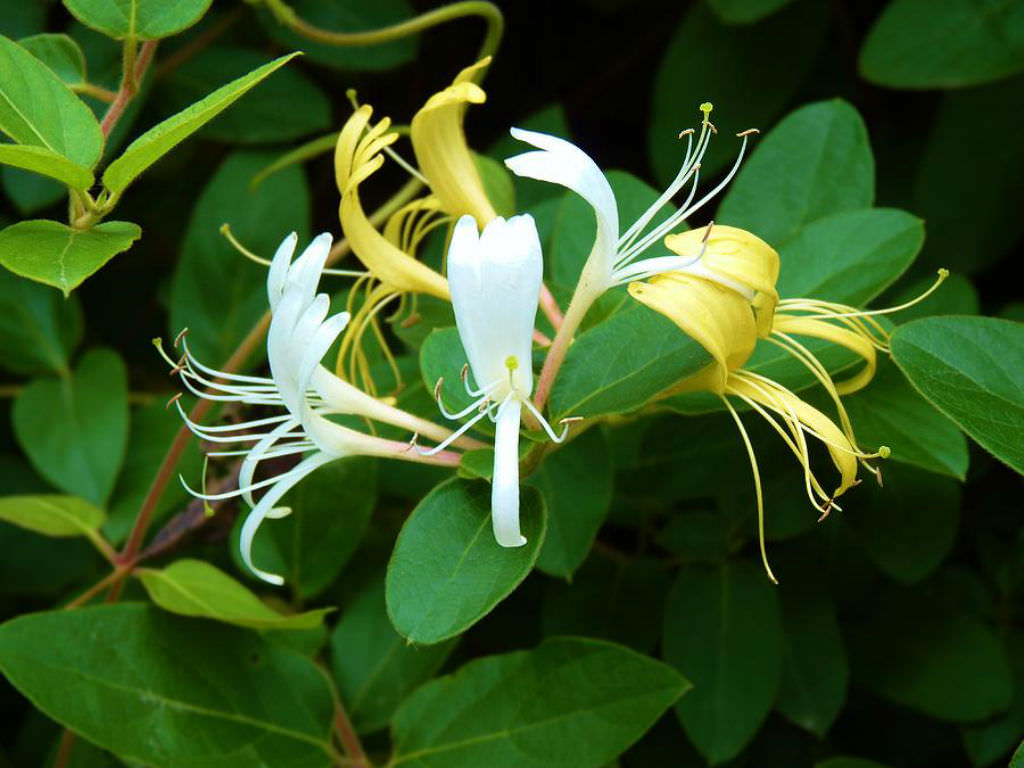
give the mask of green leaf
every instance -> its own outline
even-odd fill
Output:
[[[1014,697],[1010,708],[992,721],[977,725],[965,727],[962,732],[962,738],[965,750],[975,766],[986,766],[1006,757],[1018,743],[1024,730],[1024,634],[1014,628],[1005,635],[1004,640],[1008,659],[1014,674]]]
[[[527,544],[517,548],[504,548],[498,545],[491,531],[490,485],[484,482],[469,482],[453,479],[437,487],[417,505],[401,530],[388,566],[386,592],[388,614],[396,630],[411,642],[428,644],[441,642],[464,631],[488,613],[515,589],[531,570],[543,543],[547,518],[543,498],[533,488],[521,488],[520,520]]]
[[[123,362],[114,351],[103,349],[94,349],[85,354],[72,374],[60,379],[38,379],[30,383],[15,400],[12,415],[15,436],[37,471],[60,489],[81,497],[99,506],[104,506],[110,494],[123,457],[128,430],[127,384]]]
[[[99,159],[103,143],[100,127],[90,108],[73,94],[53,71],[27,51],[0,34],[0,133],[7,134],[15,143],[44,148],[82,166],[92,168]]]
[[[10,166],[0,168],[0,175],[4,192],[15,208],[23,216],[28,216],[52,206],[68,198],[68,188],[48,177]]]
[[[386,727],[401,703],[414,689],[431,678],[445,661],[457,643],[455,639],[428,646],[410,645],[393,628],[385,610],[385,584],[382,576],[363,589],[348,608],[331,634],[331,654],[332,670],[347,711],[357,731],[368,734]]]
[[[891,460],[916,466],[926,470],[963,480],[967,472],[969,457],[966,440],[956,425],[936,410],[913,389],[899,370],[885,358],[880,358],[876,375],[868,387],[843,399],[861,445],[874,446],[886,445],[892,449]]]
[[[515,215],[516,211],[515,189],[511,174],[504,164],[487,156],[473,153],[474,164],[480,176],[485,194],[499,216],[509,217]]]
[[[776,707],[786,718],[823,739],[845,703],[849,675],[845,650],[831,594],[821,583],[810,579],[788,577],[779,592],[782,619],[784,656],[782,676]]]
[[[879,763],[861,758],[841,756],[831,758],[815,764],[814,768],[888,768]]]
[[[44,495],[33,496],[8,496],[0,498],[0,519],[47,536],[55,537],[92,536],[105,523],[106,515],[102,510],[83,500],[72,496]]]
[[[46,65],[66,84],[70,86],[79,85],[87,81],[87,72],[85,55],[75,41],[67,35],[46,33],[19,39],[18,44]]]
[[[45,147],[9,144],[0,144],[0,163],[29,171],[58,180],[75,189],[85,190],[91,187],[94,182],[92,171],[73,162]]]
[[[860,50],[859,69],[864,77],[880,85],[896,88],[918,89],[963,87],[997,79],[1024,69],[1024,8],[1013,2],[978,2],[974,0],[948,0],[937,6],[928,0],[893,0],[875,22]]]
[[[0,270],[0,363],[4,368],[20,374],[68,371],[69,357],[82,337],[82,311],[77,296],[64,299],[47,287],[18,277],[5,270]]]
[[[100,269],[114,256],[128,249],[141,235],[141,229],[133,223],[116,221],[103,222],[89,229],[75,229],[59,222],[44,220],[21,221],[0,232],[0,264],[16,274],[58,288],[67,296],[86,279]]]
[[[269,154],[241,152],[229,156],[214,174],[198,199],[187,229],[171,292],[170,330],[172,337],[187,326],[193,351],[210,366],[218,366],[227,359],[267,308],[266,289],[266,268],[246,261],[220,233],[221,224],[228,223],[234,235],[253,252],[271,256],[288,232],[297,231],[301,248],[307,244],[309,232],[309,196],[301,169],[295,167],[283,170],[250,191],[250,179],[271,159]]]
[[[418,36],[410,36],[370,46],[340,46],[314,42],[293,32],[279,23],[268,13],[263,18],[272,37],[286,47],[305,51],[313,62],[345,70],[378,71],[390,69],[413,60],[417,52]],[[365,32],[407,21],[417,13],[407,0],[376,0],[372,3],[352,2],[348,0],[291,0],[288,5],[306,22],[321,29],[349,33]],[[439,81],[437,87],[443,87],[447,82]]]
[[[276,768],[308,768],[328,765],[332,697],[322,673],[306,658],[262,639],[253,632],[212,622],[174,617],[142,604],[125,604],[25,615],[0,626],[0,666],[12,684],[46,715],[132,763],[197,768],[250,768],[255,765],[272,765]],[[76,636],[89,642],[67,642]]]
[[[663,597],[670,585],[670,574],[664,563],[652,558],[638,558],[634,560],[614,559],[596,551],[573,576],[571,581],[552,581],[547,585],[541,610],[541,629],[544,636],[571,635],[601,638],[621,643],[641,652],[652,652],[659,640]]]
[[[443,379],[440,391],[442,401],[450,411],[460,410],[472,402],[460,379],[461,372],[468,360],[455,327],[433,329],[424,341],[420,349],[419,358],[421,373],[427,391],[433,393],[438,381]]]
[[[673,385],[707,365],[711,358],[702,347],[683,333],[671,321],[637,302],[630,302],[624,309],[580,335],[570,348],[551,395],[550,408],[555,420],[571,416],[588,417],[636,410]]]
[[[914,209],[928,222],[929,240],[924,256],[930,265],[974,273],[979,272],[1012,251],[1024,232],[1024,219],[1017,214],[1024,206],[1024,143],[1015,141],[977,141],[977,119],[979,115],[998,114],[1005,125],[1024,123],[1024,75],[997,84],[944,94],[926,140],[913,184]],[[949,161],[968,145],[972,147],[970,164]],[[969,194],[950,195],[949,190],[970,190]]]
[[[1024,764],[1024,742],[1023,740],[1015,752],[1011,761],[1010,768],[1021,768]]]
[[[883,697],[936,719],[958,722],[976,722],[993,716],[1009,707],[1012,695],[1012,675],[1003,650],[991,629],[970,613],[929,597],[919,590],[890,597],[876,615],[844,629],[855,681]]]
[[[907,584],[922,580],[935,571],[953,549],[958,529],[961,494],[960,484],[948,478],[940,478],[916,468],[903,466],[883,466],[884,489],[872,483],[859,495],[855,513],[848,518],[870,559],[884,572],[896,581]]]
[[[1018,472],[1024,473],[1024,442],[1019,438],[1024,431],[1024,384],[1019,373],[1024,369],[1024,324],[999,319],[976,317],[932,317],[917,320],[897,328],[892,337],[893,358],[920,393],[983,447]]]
[[[162,569],[140,568],[137,573],[151,599],[161,608],[179,615],[212,619],[243,627],[266,630],[308,630],[321,626],[324,618],[332,609],[318,609],[294,615],[284,615],[274,611],[239,582],[208,563],[192,559],[181,559]]]
[[[113,194],[118,195],[136,178],[174,147],[197,131],[270,75],[297,55],[293,53],[276,59],[221,87],[187,108],[153,127],[130,144],[121,155],[108,166],[103,176],[103,183]]]
[[[748,229],[778,249],[808,224],[826,215],[871,207],[874,196],[874,163],[865,126],[856,110],[846,102],[838,99],[807,105],[789,114],[761,140],[738,174],[722,203],[716,221]]]
[[[664,616],[663,653],[665,659],[693,682],[693,691],[677,705],[676,712],[689,738],[711,764],[731,759],[752,739],[773,705],[779,687],[782,667],[782,634],[777,593],[762,568],[746,561],[715,566],[688,566],[683,569],[668,596]]]
[[[749,24],[775,13],[793,0],[706,0],[707,3],[723,22],[730,24]],[[707,45],[707,41],[702,41],[703,45]]]
[[[297,69],[289,66],[270,79],[221,118],[203,129],[202,135],[208,138],[234,143],[258,144],[288,141],[326,130],[332,126],[329,100],[325,93]],[[259,72],[267,57],[261,51],[234,47],[218,46],[203,51],[169,75],[161,92],[166,111],[184,110],[227,79],[236,79],[229,88],[250,77],[249,72]],[[248,87],[262,78],[256,78]]]
[[[112,38],[119,40],[130,38],[138,40],[153,40],[174,35],[197,23],[211,5],[212,0],[177,0],[171,4],[158,0],[63,0],[64,4],[74,17],[87,26]]]
[[[286,496],[281,504],[294,510],[287,518],[265,525],[254,544],[254,559],[264,567],[282,575],[290,587],[303,598],[314,598],[333,583],[360,543],[370,521],[377,499],[377,462],[370,457],[352,457],[331,463],[317,470]]]
[[[600,768],[639,738],[688,687],[687,682],[666,665],[611,643],[578,638],[559,638],[545,641],[537,649],[478,659],[462,667],[456,674],[427,683],[413,694],[397,712],[392,726],[395,750],[389,766],[406,765],[427,768]]]
[[[599,428],[589,430],[546,458],[539,471],[527,481],[543,494],[548,511],[548,527],[544,545],[537,560],[537,567],[549,575],[569,578],[586,557],[597,533],[607,514],[612,501],[613,475],[610,451],[606,438]]]
[[[752,128],[766,129],[776,120],[809,72],[824,41],[828,7],[819,2],[802,2],[755,26],[736,28],[724,24],[752,22],[785,4],[789,0],[762,0],[752,3],[747,0],[719,0],[691,5],[672,37],[659,64],[652,91],[648,143],[652,167],[661,184],[667,185],[677,174],[685,154],[686,142],[677,138],[681,129],[699,126],[702,116],[697,107],[706,100],[717,106],[711,117],[718,131],[701,163],[701,177],[712,178],[718,171],[734,162],[741,146],[734,134]]]

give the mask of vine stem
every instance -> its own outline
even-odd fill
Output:
[[[440,24],[468,17],[479,17],[485,21],[487,28],[478,56],[478,60],[494,54],[499,46],[504,30],[504,17],[495,3],[478,0],[467,0],[450,4],[396,24],[370,31],[345,33],[321,29],[304,20],[283,0],[264,0],[267,7],[280,22],[298,34],[312,41],[334,46],[355,47],[377,45],[412,35]]]
[[[558,373],[573,339],[574,334],[598,294],[584,288],[583,278],[577,290],[574,294],[545,359],[534,396],[534,403],[539,410],[543,410]]]
[[[344,749],[350,759],[352,768],[373,768],[363,748],[359,737],[341,701],[335,698],[334,727]]]
[[[151,63],[157,47],[157,41],[146,41],[139,49],[136,57],[134,53],[135,47],[135,40],[128,40],[125,44],[125,60],[126,66],[122,76],[122,81],[119,89],[113,101],[105,114],[101,123],[101,130],[104,138],[108,138],[123,114],[125,109],[137,94],[139,85],[144,77]]]

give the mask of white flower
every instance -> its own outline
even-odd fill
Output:
[[[694,149],[694,131],[686,131],[687,151],[681,167],[674,180],[657,200],[624,232],[620,234],[617,203],[610,184],[595,162],[571,142],[542,133],[514,128],[510,130],[514,137],[538,148],[506,160],[506,165],[517,175],[558,184],[578,193],[594,210],[597,222],[595,242],[582,273],[577,293],[590,299],[587,304],[609,288],[669,271],[699,268],[701,254],[663,255],[636,261],[642,255],[722,190],[737,172],[745,150],[749,131],[742,134],[743,142],[739,155],[728,175],[713,189],[695,202],[702,159],[715,129],[708,119],[711,104],[700,105],[705,117]],[[688,184],[691,188],[684,203],[664,221],[645,232],[663,207]]]
[[[330,303],[327,293],[315,293],[331,246],[331,235],[321,233],[292,264],[297,238],[293,232],[280,244],[271,264],[266,282],[272,317],[266,342],[271,378],[225,373],[206,367],[191,354],[183,333],[184,359],[175,364],[187,389],[206,399],[252,405],[284,407],[285,413],[231,425],[203,426],[189,421],[179,403],[179,410],[191,430],[205,441],[216,443],[253,443],[248,449],[214,452],[211,456],[244,456],[239,470],[239,489],[219,494],[194,494],[210,500],[241,496],[252,508],[241,531],[241,554],[246,565],[259,577],[273,584],[283,584],[283,578],[257,568],[252,561],[252,541],[263,519],[285,517],[291,510],[274,507],[293,486],[322,465],[347,456],[368,455],[451,465],[458,463],[457,453],[423,457],[409,449],[409,444],[375,437],[337,424],[326,417],[331,414],[349,414],[379,421],[452,443],[450,431],[375,399],[329,372],[320,361],[350,320],[346,311],[328,318]],[[254,476],[261,460],[308,453],[296,466],[277,476],[255,482]],[[257,503],[251,492],[270,486]],[[478,448],[480,444],[463,438],[461,445]]]
[[[477,413],[451,437],[432,450],[441,450],[456,436],[461,435],[487,415],[495,422],[495,459],[492,486],[492,527],[498,544],[513,548],[526,543],[519,526],[519,463],[518,446],[521,411],[525,405],[554,441],[560,442],[566,434],[557,435],[529,399],[533,385],[531,352],[534,324],[542,278],[541,246],[533,218],[528,215],[493,219],[480,235],[475,219],[467,214],[456,223],[448,255],[448,277],[458,332],[478,388],[473,389],[463,375],[464,386],[475,401],[459,413],[449,413],[437,398],[445,417],[455,419]]]

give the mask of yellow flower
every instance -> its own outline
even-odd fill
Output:
[[[779,270],[779,255],[766,243],[749,232],[733,227],[711,225],[705,228],[666,237],[665,245],[674,252],[693,261],[686,268],[665,273],[628,285],[632,297],[664,315],[705,348],[713,360],[704,370],[683,382],[674,392],[707,391],[719,395],[741,432],[754,474],[761,553],[767,572],[774,582],[764,546],[761,482],[754,450],[739,415],[728,398],[735,397],[764,418],[778,433],[803,466],[807,495],[823,519],[835,505],[834,499],[857,483],[858,462],[880,479],[880,472],[868,463],[870,459],[889,456],[884,446],[872,454],[858,448],[852,425],[839,395],[864,387],[874,375],[877,351],[888,352],[888,333],[873,316],[902,309],[927,297],[948,274],[942,269],[934,287],[907,305],[871,312],[839,304],[808,299],[779,300],[775,285]],[[760,374],[742,369],[761,338],[780,347],[804,365],[829,395],[837,410],[838,423],[785,387]],[[865,364],[851,377],[837,384],[822,363],[796,336],[814,337],[842,346],[861,356]],[[811,467],[807,436],[816,438],[824,444],[841,478],[834,491],[827,494]]]

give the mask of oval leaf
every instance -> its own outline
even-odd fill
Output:
[[[172,4],[161,0],[63,0],[65,7],[83,24],[114,39],[152,40],[174,35],[195,24],[205,14],[213,0],[176,0]]]
[[[48,495],[35,495],[33,496],[11,496],[0,498],[0,519],[44,535],[54,537],[92,536],[104,524],[106,516],[102,510],[83,500],[72,496]]]
[[[69,368],[69,356],[79,341],[82,333],[82,310],[76,295],[64,300],[57,292],[40,284],[20,278],[5,270],[0,270],[0,365],[9,370],[23,374],[33,374],[43,372],[67,372]]]
[[[668,666],[615,644],[580,638],[557,638],[545,642],[534,650],[489,657],[470,662],[453,675],[430,682],[415,692],[397,712],[392,726],[395,748],[389,766],[407,765],[422,768],[595,768],[607,764],[636,740],[688,689],[688,683]]]
[[[322,625],[324,616],[333,609],[319,609],[295,615],[283,615],[271,609],[255,595],[234,579],[208,563],[198,560],[182,559],[163,569],[141,569],[137,572],[151,599],[163,609],[179,615],[207,618],[254,629],[309,630]]]
[[[1024,369],[1024,324],[992,318],[974,317],[930,317],[913,321],[896,329],[892,336],[892,357],[921,394],[983,447],[1018,472],[1024,474],[1024,385],[1021,381],[1021,373]]]
[[[0,666],[10,682],[51,718],[128,761],[166,767],[174,766],[240,768],[266,765],[278,768],[307,768],[331,763],[330,729],[333,701],[322,672],[310,661],[249,631],[215,623],[174,617],[142,604],[125,604],[26,615],[0,626]],[[71,637],[88,638],[88,642],[67,642]]]
[[[386,593],[388,613],[396,630],[411,641],[426,644],[436,643],[461,633],[484,616],[515,589],[531,570],[543,543],[547,517],[543,499],[536,490],[526,487],[521,488],[520,523],[528,544],[517,548],[502,548],[494,539],[491,528],[490,485],[484,482],[470,482],[454,479],[437,487],[414,509],[399,535],[387,569]]]
[[[24,38],[18,41],[18,44],[46,65],[64,82],[69,86],[80,85],[86,81],[86,59],[79,45],[68,35],[47,33]]]
[[[66,296],[116,255],[128,249],[141,235],[141,229],[133,223],[116,221],[104,222],[89,229],[75,229],[59,222],[44,220],[31,220],[17,223],[0,232],[0,264],[17,274],[60,289]]]
[[[94,179],[91,171],[44,147],[8,144],[0,144],[0,164],[16,167],[58,180],[75,189],[85,190],[93,185]]]

